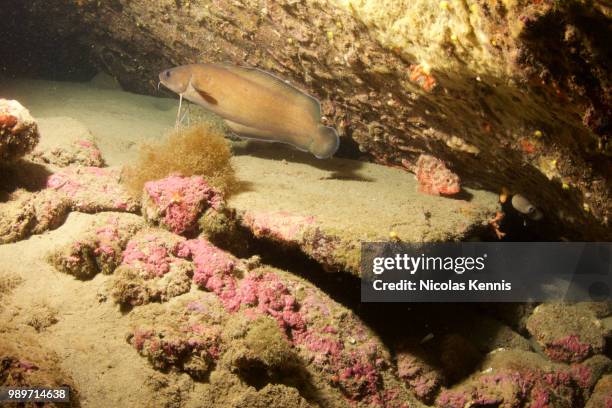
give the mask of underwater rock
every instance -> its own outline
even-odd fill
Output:
[[[179,257],[178,253],[185,239],[163,230],[144,229],[131,238],[124,251],[121,263],[114,273],[111,284],[111,294],[115,301],[124,306],[134,306],[141,305],[155,301],[164,301],[189,291],[191,286],[193,271],[193,264]]]
[[[601,408],[603,407],[608,408],[612,407],[612,373],[604,376],[598,381],[592,394],[590,399],[586,402],[585,408]]]
[[[152,224],[158,224],[177,234],[193,233],[197,229],[198,219],[208,207],[219,211],[223,202],[221,194],[213,188],[200,176],[185,177],[175,176],[170,176],[161,180],[146,182],[144,186],[142,209],[145,219]]]
[[[93,213],[104,211],[135,212],[139,207],[135,199],[128,195],[123,187],[119,182],[119,169],[109,168],[70,166],[50,175],[46,179],[46,187],[39,191],[31,192],[20,190],[13,194],[10,200],[0,204],[0,243],[14,242],[23,239],[32,234],[39,234],[47,230],[59,227],[64,221],[70,211]]]
[[[76,165],[102,167],[105,165],[101,152],[97,146],[92,135],[86,127],[80,122],[69,117],[49,117],[37,119],[41,137],[39,143],[30,155],[30,159],[35,162],[63,167],[70,165]]]
[[[448,168],[443,161],[430,155],[420,155],[416,163],[415,172],[416,178],[419,183],[419,191],[427,194],[438,195],[451,195],[459,193],[461,189],[459,177]]]
[[[284,408],[288,407],[297,408],[309,408],[313,406],[299,394],[298,390],[292,387],[288,387],[281,384],[267,384],[263,389],[259,390],[250,389],[236,401],[232,408]]]
[[[54,192],[46,189],[36,193],[30,193],[22,190],[17,192],[13,195],[13,199],[5,203],[0,203],[0,243],[6,243],[15,242],[25,238],[33,234],[39,234],[45,231],[59,227],[64,221],[70,209],[72,204],[68,198],[58,195]]]
[[[79,407],[79,393],[71,376],[64,372],[61,367],[62,361],[53,351],[43,346],[31,335],[21,330],[3,327],[3,334],[0,338],[0,387],[12,388],[33,386],[50,388],[69,387],[70,391],[70,403],[48,403],[44,406],[53,407]],[[10,403],[6,406],[18,406]]]
[[[71,202],[72,210],[91,213],[103,211],[117,211],[134,212],[140,207],[134,198],[130,196],[119,182],[120,178],[120,168],[106,168],[82,166],[69,166],[49,176],[47,180],[47,188],[56,192],[61,196],[68,198]]]
[[[55,249],[47,255],[47,259],[60,271],[74,276],[79,279],[91,279],[98,273],[111,274],[121,262],[123,251],[129,239],[140,229],[144,227],[144,222],[140,217],[130,214],[114,213],[116,214],[104,214],[97,217],[82,231],[78,234],[77,238],[59,248]]]
[[[194,267],[194,280],[204,291],[195,301],[193,292],[165,302],[159,320],[164,322],[136,327],[128,341],[158,369],[174,368],[187,372],[195,378],[202,378],[221,360],[240,371],[241,362],[247,354],[265,366],[284,366],[277,361],[292,361],[310,376],[320,387],[337,389],[346,401],[359,401],[366,406],[383,406],[388,396],[407,403],[411,399],[393,372],[393,363],[386,348],[368,328],[349,311],[337,304],[314,286],[290,274],[265,266],[247,271],[242,262],[201,239],[185,240],[177,236],[179,243],[175,254],[192,260]],[[272,353],[248,353],[236,351],[251,347],[262,348],[251,342],[260,341],[259,336],[251,336],[241,340],[231,332],[230,327],[255,324],[262,319],[271,319],[273,326],[265,325],[260,329],[277,336],[287,357],[276,356]],[[148,312],[137,309],[139,315]],[[300,358],[289,358],[294,354]]]
[[[555,361],[571,363],[580,362],[592,355],[602,353],[606,343],[606,336],[609,336],[602,322],[596,317],[595,313],[583,304],[576,305],[557,303],[541,304],[536,308],[527,323],[527,328],[550,359]]]
[[[239,223],[256,237],[274,242],[285,247],[297,248],[330,271],[347,271],[359,275],[360,246],[363,241],[388,241],[391,235],[407,242],[437,242],[466,239],[487,229],[489,219],[493,218],[499,209],[497,194],[466,189],[467,201],[418,193],[417,182],[412,174],[398,169],[350,160],[336,159],[321,165],[306,154],[295,152],[293,162],[282,161],[283,147],[249,144],[243,149],[251,155],[236,154],[233,161],[239,179],[250,188],[227,197],[227,207],[235,210]]]
[[[560,408],[564,407],[569,408],[579,406],[583,397],[582,393],[585,381],[590,379],[591,373],[588,368],[570,367],[548,362],[540,356],[532,352],[513,350],[500,350],[489,354],[485,360],[480,364],[479,371],[457,385],[448,390],[442,391],[436,399],[436,406],[442,408],[462,408],[469,406],[543,406],[551,405]]]
[[[400,346],[396,348],[395,353],[399,378],[404,381],[407,387],[413,391],[418,399],[425,403],[430,404],[440,388],[446,381],[438,368],[429,363],[425,352],[416,340],[412,342],[405,342]]]
[[[217,316],[211,315],[205,310],[201,312],[185,299],[179,299],[177,303],[173,303],[173,309],[165,309],[165,314],[149,319],[147,326],[139,327],[128,337],[128,341],[142,355],[147,358],[156,369],[163,370],[174,368],[187,373],[195,379],[204,379],[214,367],[215,363],[225,346],[222,342],[222,327],[217,320]],[[212,307],[216,300],[213,295],[208,295],[207,306]],[[223,314],[223,308],[218,305],[215,312]]]
[[[35,147],[38,142],[40,137],[37,124],[30,114],[28,110],[15,100],[0,99],[0,164],[4,164],[12,162],[22,157],[31,151]]]

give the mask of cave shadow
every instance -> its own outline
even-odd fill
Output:
[[[8,165],[0,166],[0,202],[4,202],[8,200],[11,193],[19,189],[24,189],[29,192],[36,192],[46,188],[47,178],[53,173],[43,165],[22,159]]]
[[[233,143],[233,152],[235,156],[247,155],[269,160],[293,162],[308,165],[324,171],[332,173],[322,178],[324,180],[347,180],[367,182],[373,182],[373,179],[358,173],[358,171],[364,167],[365,163],[361,161],[337,158],[323,159],[318,159],[309,153],[300,151],[292,147],[278,143],[252,140],[248,140]]]
[[[443,197],[448,198],[454,200],[462,201],[471,202],[474,196],[474,195],[462,187],[461,189],[458,193],[451,195],[446,195]]]
[[[281,365],[268,365],[256,358],[244,358],[238,359],[235,363],[235,369],[238,376],[243,382],[259,391],[269,384],[281,384],[296,389],[301,397],[310,402],[320,403],[325,400],[315,385],[312,377],[306,368],[305,363],[297,354],[293,354],[290,358]]]

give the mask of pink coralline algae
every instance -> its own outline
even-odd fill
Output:
[[[54,191],[70,200],[72,204],[73,210],[91,213],[103,211],[120,211],[133,212],[137,210],[139,206],[132,197],[131,198],[119,182],[120,176],[120,169],[92,167],[71,166],[51,175],[47,179],[47,188]]]
[[[148,277],[160,277],[169,272],[172,263],[178,259],[176,255],[182,242],[180,239],[163,239],[165,237],[146,231],[142,234],[129,241],[123,254],[122,265],[133,267],[141,271]]]
[[[545,352],[552,360],[570,362],[579,362],[584,360],[590,355],[592,350],[589,344],[580,342],[579,336],[571,335],[557,340],[547,345]]]
[[[194,268],[193,282],[201,288],[211,291],[217,295],[228,308],[232,309],[236,309],[235,300],[236,280],[232,273],[237,264],[237,259],[232,256],[228,253],[218,248],[205,239],[196,239],[186,241],[182,244],[177,255],[193,260]]]
[[[461,192],[460,179],[456,174],[449,170],[443,161],[432,156],[423,154],[418,158],[415,170],[416,178],[419,184],[419,191],[427,194],[436,195],[451,195]]]
[[[316,220],[311,216],[304,216],[292,214],[285,212],[280,212],[270,213],[260,212],[258,213],[247,213],[243,218],[243,223],[249,227],[253,232],[255,236],[271,238],[285,242],[295,242],[301,240],[306,229],[314,225]]]
[[[49,255],[49,260],[55,267],[61,271],[82,279],[88,279],[100,272],[110,275],[121,262],[122,252],[128,240],[142,225],[140,218],[131,214],[117,214],[103,217],[93,222],[89,229],[83,232],[79,239],[57,250]]]
[[[192,323],[185,322],[175,327],[168,327],[164,330],[159,332],[153,329],[140,329],[135,331],[129,340],[142,356],[146,356],[155,368],[165,370],[171,367],[176,367],[180,370],[186,372],[196,379],[204,378],[219,357],[221,350],[221,344],[219,328],[215,326],[198,323]]]
[[[143,199],[143,213],[146,219],[159,224],[177,234],[192,233],[196,228],[198,219],[207,208],[219,210],[223,202],[222,197],[218,191],[213,188],[200,176],[187,177],[171,176],[164,179],[145,183]]]
[[[605,327],[592,310],[579,304],[550,303],[540,305],[536,308],[527,321],[527,328],[550,359],[558,362],[573,363],[581,362],[592,355],[601,354],[605,347],[607,334]]]
[[[444,408],[463,408],[468,404],[472,406],[497,406],[503,403],[506,406],[528,406],[534,408],[548,408],[553,406],[566,407],[576,406],[582,399],[582,384],[585,380],[586,370],[570,370],[563,366],[554,366],[546,367],[541,358],[533,353],[510,350],[506,352],[498,352],[503,356],[495,356],[483,365],[492,367],[473,376],[453,389],[440,392],[435,405]]]
[[[123,255],[122,262],[114,273],[111,294],[116,302],[124,306],[134,306],[146,304],[152,302],[163,302],[184,293],[190,291],[193,272],[193,264],[178,256],[179,248],[186,239],[163,230],[143,230],[132,238],[128,243]]]
[[[384,375],[389,375],[391,364],[388,354],[370,331],[351,314],[345,314],[338,320],[341,308],[312,287],[269,267],[259,267],[249,271],[244,262],[221,250],[203,238],[181,241],[173,255],[193,263],[193,282],[199,287],[207,291],[206,297],[212,296],[228,316],[239,314],[255,321],[262,316],[273,318],[286,339],[315,370],[323,374],[323,378],[340,390],[349,401],[362,402],[376,406],[403,406],[400,402],[390,405],[385,402],[385,393],[393,388],[385,385]],[[179,355],[181,360],[191,357],[188,338],[192,334],[180,336],[180,340],[172,342],[164,331],[158,332],[154,331],[134,334],[132,341],[136,348],[154,360],[179,367],[184,363],[171,363],[172,356]],[[218,306],[200,301],[186,303],[182,316],[192,319],[194,324],[182,327],[190,333],[211,332],[211,324],[221,330],[226,318],[219,316]],[[210,351],[214,342],[206,341],[206,348],[209,356],[214,357],[214,353]],[[397,387],[397,393],[405,396],[405,391]]]
[[[81,279],[88,279],[100,272],[107,274],[112,273],[122,260],[122,252],[128,240],[142,225],[140,218],[131,214],[115,214],[106,216],[94,221],[88,230],[84,231],[78,240],[66,245],[51,253],[48,257],[49,261],[58,269]]]
[[[295,338],[305,331],[305,323],[301,315],[298,311],[299,306],[296,301],[295,297],[290,294],[289,290],[285,284],[281,282],[277,275],[270,273],[251,273],[241,281],[234,301],[231,305],[232,309],[236,310],[242,305],[249,307],[254,307],[259,313],[270,316],[276,319],[283,331],[291,337]]]

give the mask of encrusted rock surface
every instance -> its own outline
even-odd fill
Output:
[[[193,272],[193,264],[179,257],[178,253],[185,240],[180,237],[162,230],[155,230],[145,229],[134,236],[127,244],[121,263],[115,272],[111,285],[111,293],[115,301],[124,306],[133,306],[145,304],[154,301],[164,301],[190,291]]]
[[[559,303],[552,303],[539,305],[533,312],[527,323],[527,330],[533,335],[548,357],[555,361],[571,363],[580,362],[592,355],[602,353],[605,347],[606,339],[610,334],[602,322],[590,308],[585,304],[572,305]]]
[[[91,213],[106,211],[134,212],[140,207],[135,199],[128,195],[123,186],[119,183],[120,169],[94,167],[68,166],[46,177],[46,186],[38,191],[31,192],[20,190],[13,194],[10,200],[0,204],[0,243],[7,243],[23,239],[32,234],[38,234],[61,225],[70,211],[77,211]]]
[[[598,382],[596,386],[591,397],[586,404],[585,408],[599,408],[601,407],[608,408],[612,407],[612,374],[609,374],[602,377]]]
[[[14,161],[22,157],[34,149],[39,140],[40,136],[38,129],[38,125],[27,109],[15,100],[0,99],[0,166]]]
[[[552,406],[561,408],[582,406],[584,402],[583,392],[589,393],[590,388],[594,382],[593,376],[598,376],[597,372],[586,365],[564,366],[550,363],[535,353],[513,350],[501,350],[490,354],[480,365],[480,371],[451,389],[441,392],[436,400],[436,406],[444,408],[462,408],[466,406],[524,406],[539,407]]]
[[[105,165],[101,152],[97,146],[95,141],[89,130],[81,122],[69,117],[42,117],[38,119],[38,124],[41,136],[40,142],[30,155],[31,160],[35,162],[63,167],[70,165],[76,165],[102,167]]]
[[[121,262],[128,240],[140,229],[144,227],[144,222],[140,217],[131,214],[113,213],[99,215],[80,234],[78,238],[55,250],[48,255],[48,259],[58,270],[72,275],[80,279],[91,279],[98,273],[111,274]]]
[[[241,224],[252,232],[256,237],[269,239],[286,246],[298,248],[330,270],[347,270],[358,275],[360,243],[364,241],[399,239],[411,242],[436,242],[465,239],[476,233],[481,233],[489,228],[489,223],[499,209],[498,195],[482,191],[465,189],[453,198],[438,197],[420,193],[414,175],[397,169],[350,160],[337,159],[327,162],[322,162],[298,152],[292,155],[294,162],[290,164],[282,160],[283,148],[275,146],[247,145],[243,150],[239,148],[233,162],[239,179],[249,186],[243,191],[238,191],[227,200],[228,206],[236,210]]]
[[[152,181],[145,183],[143,195],[142,211],[146,220],[153,224],[158,224],[177,234],[192,233],[197,230],[197,222],[200,216],[209,208],[219,210],[223,201],[223,197],[200,176],[187,177],[175,176],[170,176],[164,179]]]

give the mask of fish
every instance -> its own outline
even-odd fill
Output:
[[[421,153],[414,168],[415,176],[419,185],[419,191],[431,195],[453,195],[461,192],[461,182],[459,176],[450,170],[443,161],[433,156]]]
[[[223,118],[230,129],[239,136],[266,141],[289,144],[300,150],[309,152],[319,159],[331,158],[338,149],[340,140],[335,129],[321,124],[321,110],[319,101],[267,72],[254,68],[217,64],[188,64],[164,70],[159,75],[160,83],[183,98],[201,106]]]

